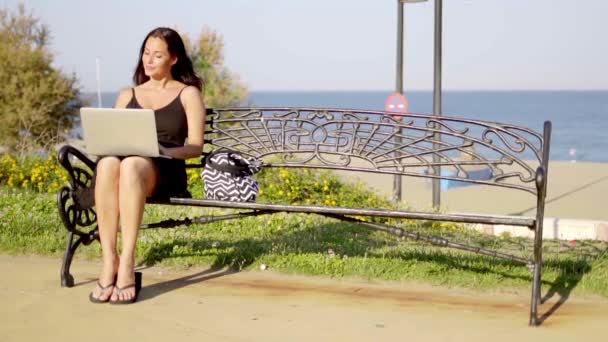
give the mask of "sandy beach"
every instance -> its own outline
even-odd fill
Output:
[[[545,217],[568,219],[608,221],[608,210],[606,198],[608,193],[608,163],[597,163],[554,161],[549,164],[549,174],[548,193],[546,201]],[[477,185],[472,186],[449,188],[442,192],[441,202],[443,210],[447,212],[473,212],[493,214],[534,216],[535,197],[523,192],[489,186]],[[432,206],[432,184],[430,179],[410,177],[403,177],[402,186],[402,198],[404,202],[417,209],[425,210]],[[357,173],[356,177],[380,193],[391,197],[393,186],[393,175],[379,175],[367,173]],[[353,178],[351,173],[342,173],[348,177]]]
[[[143,269],[144,285],[139,302],[134,305],[122,306],[89,303],[87,297],[94,283],[99,264],[76,260],[73,270],[78,282],[74,288],[60,288],[58,280],[59,258],[0,256],[0,273],[4,275],[0,287],[0,342],[44,340],[49,341],[168,341],[393,341],[406,339],[410,341],[486,341],[489,337],[494,341],[573,341],[604,341],[603,330],[608,313],[608,302],[604,298],[571,296],[563,299],[557,293],[541,306],[541,312],[547,316],[542,327],[532,328],[527,326],[529,299],[527,291],[485,293],[408,283],[385,283],[327,279],[280,275],[268,271],[233,273],[224,271],[193,268],[186,270],[168,270],[155,267]]]

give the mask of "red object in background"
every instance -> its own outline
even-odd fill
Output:
[[[577,243],[577,240],[571,240],[569,242],[568,240],[568,244],[572,247],[575,247]]]
[[[399,93],[393,93],[387,98],[385,108],[386,112],[407,113],[408,111],[408,102],[405,97],[405,96]]]

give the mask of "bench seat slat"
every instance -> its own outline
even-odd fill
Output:
[[[147,203],[158,204],[181,205],[208,207],[259,210],[269,210],[279,212],[291,212],[314,213],[369,216],[400,218],[470,223],[493,224],[534,227],[536,218],[519,216],[505,216],[459,213],[430,213],[399,210],[383,209],[371,209],[339,207],[330,207],[303,205],[291,205],[235,202],[225,201],[173,197],[163,201],[150,201]]]

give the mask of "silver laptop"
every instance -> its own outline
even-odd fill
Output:
[[[151,157],[168,157],[160,154],[158,144],[154,111],[150,109],[132,109],[100,108],[82,107],[80,111],[81,122],[86,152],[92,155],[101,156],[128,156],[133,155]]]

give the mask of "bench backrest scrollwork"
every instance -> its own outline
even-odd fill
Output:
[[[549,121],[545,123],[545,130],[543,134],[528,128],[486,121],[419,114],[401,114],[377,111],[338,109],[300,108],[222,108],[207,110],[206,143],[216,148],[238,150],[247,155],[271,161],[269,167],[301,167],[331,169],[346,169],[360,171],[454,180],[524,190],[536,196],[547,184],[538,184],[539,171],[543,182],[548,164],[548,141],[551,129]],[[481,178],[472,176],[476,170],[487,170],[487,177]],[[441,167],[441,174],[436,174],[436,166]]]

